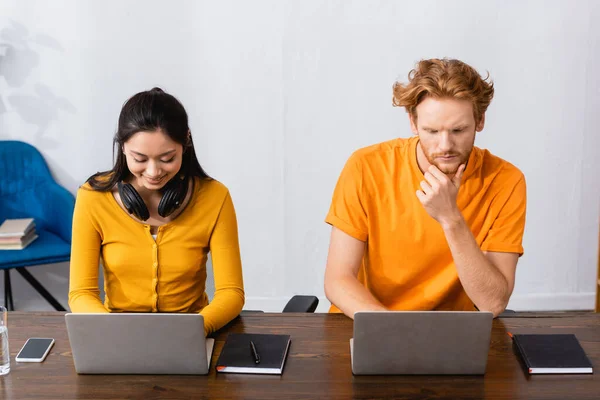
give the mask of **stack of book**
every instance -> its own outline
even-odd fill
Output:
[[[0,250],[20,250],[26,247],[38,237],[35,228],[35,223],[33,218],[26,218],[22,219],[7,219],[0,226]]]

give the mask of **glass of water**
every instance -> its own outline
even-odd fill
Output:
[[[8,338],[7,317],[7,310],[4,306],[0,306],[0,375],[7,375],[10,371],[10,358]]]

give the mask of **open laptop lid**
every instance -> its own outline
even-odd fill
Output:
[[[208,374],[214,339],[205,339],[203,315],[198,314],[119,313],[103,314],[84,314],[66,313],[65,319],[76,371],[85,374]]]
[[[485,374],[489,349],[493,316],[492,312],[438,311],[374,311],[372,312],[357,312],[354,316],[354,336],[351,344],[352,360],[352,369],[354,374],[384,375],[389,374]]]

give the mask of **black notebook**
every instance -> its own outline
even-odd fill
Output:
[[[245,373],[268,374],[282,374],[284,365],[287,355],[291,340],[289,335],[273,334],[248,334],[232,333],[227,336],[226,341],[218,359],[216,366],[217,372]]]
[[[593,373],[592,365],[574,334],[513,334],[513,340],[530,374],[580,374]]]

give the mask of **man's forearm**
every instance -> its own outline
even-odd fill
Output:
[[[492,311],[495,317],[504,310],[510,297],[509,286],[504,276],[486,257],[477,244],[464,218],[461,216],[442,224],[446,239],[451,251],[457,270],[459,278],[467,295],[481,311]]]
[[[354,313],[360,311],[378,311],[387,309],[354,277],[346,277],[333,280],[331,284],[325,284],[325,292],[328,299],[346,315],[351,318],[354,318]]]

